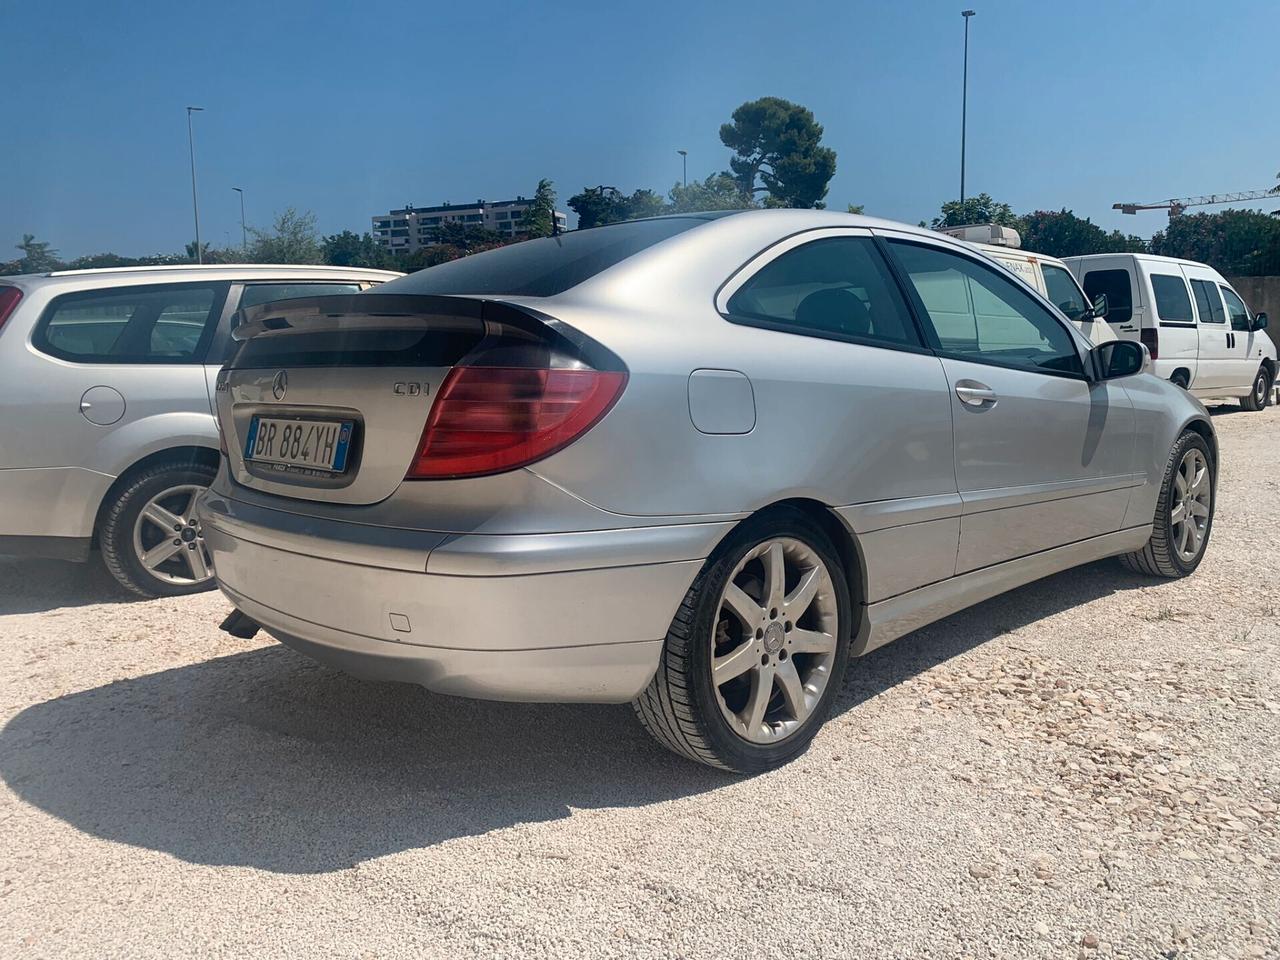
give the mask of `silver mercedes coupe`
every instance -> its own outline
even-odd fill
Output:
[[[640,220],[534,240],[450,262],[357,294],[265,304],[243,312],[238,348],[215,382],[225,458],[198,514],[220,587],[237,608],[223,627],[245,637],[262,628],[289,646],[362,677],[414,682],[441,693],[500,700],[629,702],[659,742],[691,759],[742,773],[769,769],[803,752],[828,714],[849,660],[971,604],[1065,568],[1114,555],[1146,574],[1176,578],[1195,571],[1210,537],[1217,463],[1215,432],[1200,402],[1150,374],[1145,348],[1130,340],[1093,344],[1032,288],[964,242],[901,224],[826,211],[761,210]]]

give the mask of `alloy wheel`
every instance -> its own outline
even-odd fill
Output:
[[[756,545],[738,562],[722,594],[711,640],[712,683],[722,715],[737,735],[752,743],[777,743],[796,733],[817,707],[831,679],[838,638],[838,609],[830,572],[817,552],[796,538],[776,538]]]
[[[196,501],[206,488],[195,484],[182,484],[167,489],[148,500],[139,514],[134,526],[133,545],[139,563],[156,579],[172,584],[193,585],[207,582],[212,576],[212,565],[195,512]]]
[[[1183,562],[1191,562],[1197,557],[1204,543],[1211,514],[1212,483],[1207,460],[1199,449],[1190,449],[1184,455],[1174,476],[1174,488],[1169,518],[1173,535],[1173,545]]]

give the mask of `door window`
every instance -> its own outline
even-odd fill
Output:
[[[55,298],[37,325],[32,341],[39,350],[60,358],[85,363],[199,363],[211,336],[227,292],[227,283],[203,284],[119,287],[112,289],[72,293]]]
[[[1082,319],[1088,311],[1089,306],[1082,291],[1068,270],[1044,262],[1041,266],[1048,298],[1053,303],[1067,316],[1074,320]]]
[[[1250,318],[1248,310],[1241,298],[1230,287],[1219,285],[1222,296],[1225,302],[1227,314],[1231,325],[1231,329],[1235,331],[1248,331],[1250,326]]]
[[[1109,310],[1107,320],[1112,323],[1127,323],[1132,319],[1133,311],[1131,280],[1129,272],[1124,269],[1091,270],[1084,275],[1083,286],[1090,303],[1095,302],[1099,295],[1105,294],[1108,299]]]
[[[965,359],[1058,374],[1083,375],[1083,366],[1075,341],[1066,328],[1043,304],[1007,278],[977,262],[948,251],[904,241],[890,242],[937,335],[942,352]]]
[[[1222,302],[1216,287],[1212,282],[1203,280],[1192,280],[1191,284],[1195,294],[1196,303],[1201,324],[1225,324],[1226,317]]]
[[[777,257],[746,282],[728,301],[727,308],[731,321],[786,331],[897,346],[918,347],[921,343],[911,318],[873,239],[866,237],[835,237],[806,243]]]
[[[1158,320],[1165,322],[1194,323],[1190,298],[1184,278],[1180,276],[1160,274],[1151,274],[1151,281],[1155,298]]]

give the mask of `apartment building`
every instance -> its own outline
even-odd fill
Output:
[[[472,204],[445,204],[427,207],[415,207],[411,203],[402,208],[372,217],[372,233],[377,242],[394,252],[410,253],[432,244],[433,229],[445,223],[457,223],[484,228],[506,236],[516,236],[519,232],[519,226],[533,202],[528,198],[518,196],[515,200],[493,201],[478,200]],[[567,214],[556,210],[555,219],[560,230],[567,230]]]

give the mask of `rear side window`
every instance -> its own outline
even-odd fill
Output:
[[[1122,269],[1088,271],[1085,275],[1083,283],[1084,290],[1090,302],[1095,302],[1100,295],[1107,295],[1109,309],[1107,320],[1112,323],[1128,323],[1133,317],[1133,308],[1131,284],[1129,271]]]
[[[1190,298],[1184,278],[1176,275],[1152,274],[1151,279],[1159,321],[1165,322],[1194,323]]]
[[[1195,293],[1196,302],[1201,324],[1225,324],[1226,317],[1222,302],[1216,287],[1212,282],[1203,280],[1192,280],[1191,283]]]
[[[840,237],[813,241],[782,254],[755,274],[728,300],[729,320],[792,332],[900,346],[920,346],[920,341],[906,307],[873,240],[867,237]]]
[[[712,216],[661,218],[623,223],[570,232],[562,235],[525,241],[434,266],[387,284],[379,291],[391,294],[501,294],[517,296],[551,296],[564,292],[646,249],[707,222]]]
[[[66,294],[56,298],[44,313],[33,335],[34,345],[44,352],[66,360],[89,363],[194,363],[202,360],[225,301],[228,283],[140,286]]]
[[[360,283],[266,283],[246,285],[242,293],[239,304],[241,309],[273,301],[289,299],[359,293],[361,289]]]
[[[1066,315],[1073,320],[1081,318],[1088,309],[1083,293],[1069,271],[1057,266],[1045,263],[1041,265],[1048,299],[1058,307]]]
[[[1241,299],[1231,288],[1220,285],[1220,290],[1225,303],[1232,330],[1239,331],[1248,331],[1250,324],[1249,310]]]

